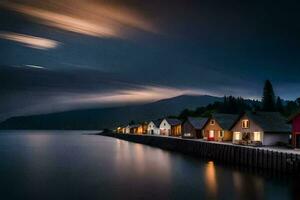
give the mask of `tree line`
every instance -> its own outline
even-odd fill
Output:
[[[195,110],[189,109],[185,109],[179,114],[178,118],[183,120],[189,117],[208,117],[215,113],[238,114],[247,111],[256,111],[275,112],[279,112],[285,116],[288,117],[294,113],[300,110],[300,97],[293,101],[285,101],[278,96],[276,96],[271,82],[268,80],[266,80],[264,85],[262,99],[262,101],[245,99],[241,97],[228,96],[224,96],[223,101],[221,102],[215,102],[206,106],[196,108]]]

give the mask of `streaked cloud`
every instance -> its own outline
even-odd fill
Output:
[[[95,103],[104,105],[121,104],[142,103],[147,102],[151,102],[167,98],[171,98],[176,96],[188,94],[191,95],[195,95],[208,94],[203,91],[199,90],[187,89],[183,89],[167,87],[145,86],[138,89],[126,90],[117,90],[110,93],[92,94],[76,95],[76,98],[68,96],[69,95],[58,97],[60,102],[67,103],[83,103],[84,105],[89,104],[95,104]]]
[[[27,67],[39,69],[45,69],[45,67],[36,65],[24,65]]]
[[[138,29],[154,33],[158,32],[154,25],[152,24],[136,11],[123,7],[111,4],[112,5],[107,4],[107,1],[79,0],[81,1],[63,0],[58,2],[54,0],[44,1],[37,1],[33,0],[26,3],[26,4],[21,1],[6,1],[0,5],[1,6],[13,11],[21,13],[31,17],[39,23],[61,29],[67,31],[98,37],[117,37],[122,38],[130,28]]]
[[[16,42],[21,43],[26,46],[32,48],[44,50],[56,48],[59,46],[59,42],[52,40],[44,38],[38,37],[33,36],[29,35],[22,34],[10,32],[0,32],[0,38]]]

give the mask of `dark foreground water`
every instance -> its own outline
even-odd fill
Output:
[[[187,156],[139,144],[132,143],[112,138],[92,135],[80,135],[84,132],[38,131],[1,131],[0,136],[0,199],[54,199],[147,199],[229,199],[300,199],[300,184],[297,177],[281,178],[270,176],[265,176],[219,165],[211,161],[203,161]]]

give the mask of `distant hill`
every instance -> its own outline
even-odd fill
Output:
[[[184,108],[194,109],[201,106],[205,106],[216,101],[222,101],[224,98],[204,95],[183,95],[172,98],[162,100],[155,102],[141,105],[107,108],[98,108],[77,110],[62,112],[48,114],[14,117],[8,119],[0,124],[0,129],[73,129],[84,129],[88,130],[95,129],[112,128],[123,124],[127,124],[130,120],[139,121],[155,119],[170,115],[178,115]]]

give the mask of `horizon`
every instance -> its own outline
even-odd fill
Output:
[[[199,97],[204,97],[202,96],[210,97],[214,97],[218,98],[223,99],[225,96],[218,96],[203,94],[182,94],[177,96],[164,98],[151,101],[143,102],[126,103],[124,104],[120,103],[107,105],[81,107],[76,109],[72,108],[69,109],[55,110],[51,112],[39,111],[41,112],[23,114],[19,115],[10,116],[5,118],[0,119],[0,123],[5,121],[11,118],[15,118],[33,116],[45,115],[68,112],[89,110],[100,109],[120,108],[124,107],[137,106],[141,106],[159,102],[169,100],[175,99],[181,97],[194,97],[192,96]],[[259,99],[243,98],[244,100],[248,100],[261,102],[263,100]],[[240,98],[240,96],[236,96],[228,95],[230,96],[226,96],[227,97],[231,96],[236,98]],[[283,101],[289,101],[291,100],[280,99]],[[202,107],[204,106],[199,106]]]
[[[79,1],[63,0],[59,2],[51,0],[45,2],[34,0],[5,0],[0,3],[0,90],[1,94],[0,105],[0,119],[35,113],[48,113],[97,107],[110,107],[118,105],[133,105],[153,102],[182,95],[201,94],[221,97],[230,95],[247,99],[261,99],[264,81],[270,79],[273,84],[276,95],[286,100],[294,100],[300,96],[300,81],[298,77],[300,60],[296,57],[299,53],[299,25],[297,21],[300,16],[296,9],[300,3],[272,3],[257,1],[246,1],[232,4],[221,1],[216,2],[189,0],[184,2],[176,0],[171,3],[155,0],[150,3],[133,0],[117,0],[109,1],[99,0]]]

